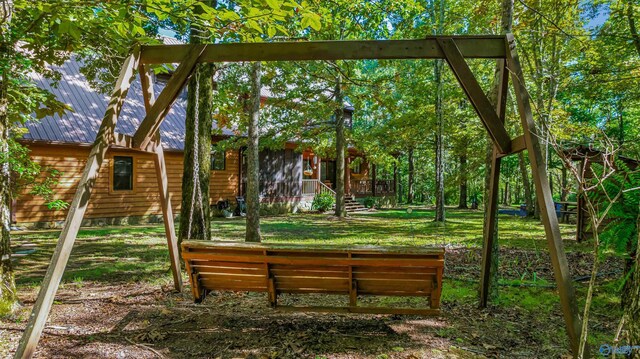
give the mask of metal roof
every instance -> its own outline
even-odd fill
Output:
[[[31,74],[32,78],[38,87],[46,89],[55,95],[57,99],[71,107],[73,111],[66,111],[62,116],[56,115],[46,117],[40,120],[27,122],[25,126],[29,132],[23,136],[23,140],[69,144],[90,144],[94,141],[108,103],[108,96],[97,91],[91,87],[88,81],[80,71],[81,63],[73,56],[61,66],[51,66],[61,74],[61,79],[54,88],[52,81],[39,74]],[[180,151],[184,150],[186,107],[186,87],[176,101],[160,126],[163,147],[168,150]],[[144,117],[145,112],[141,86],[137,76],[130,88],[117,123],[116,132],[133,135]],[[229,136],[238,135],[237,131],[227,128],[219,128],[214,119],[213,124],[214,133]],[[162,37],[163,44],[179,44],[184,43],[176,38]],[[154,81],[154,89],[156,96],[160,93],[164,86],[163,81]],[[261,91],[261,97],[266,98],[275,97],[269,88],[263,87]],[[346,111],[354,112],[354,107],[346,100],[344,104]]]
[[[22,137],[29,141],[42,141],[56,143],[81,144],[90,144],[94,141],[108,103],[108,96],[92,89],[84,75],[80,71],[80,63],[72,58],[61,66],[53,68],[61,73],[61,79],[54,88],[51,80],[45,78],[38,73],[31,76],[38,86],[47,90],[54,94],[58,100],[70,106],[74,111],[67,111],[61,116],[57,115],[49,116],[37,121],[29,121],[25,125],[29,132]],[[162,141],[164,149],[182,151],[184,147],[186,107],[185,89],[167,115],[160,127]],[[124,134],[133,135],[145,115],[141,86],[138,77],[132,84],[118,120],[116,131]],[[218,129],[214,120],[213,129],[222,135],[231,136],[237,134],[229,129]],[[157,96],[164,86],[161,82],[155,81],[154,89]]]

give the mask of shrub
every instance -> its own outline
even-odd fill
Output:
[[[328,193],[320,193],[315,195],[312,204],[312,209],[317,210],[321,212],[325,212],[330,210],[333,206],[335,201],[333,196]]]
[[[376,207],[377,203],[377,198],[373,197],[368,197],[364,199],[363,205],[367,208],[372,208]]]

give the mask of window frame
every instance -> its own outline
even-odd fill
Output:
[[[227,151],[225,150],[219,151],[212,148],[210,152],[210,171],[225,171],[226,169],[226,157]],[[214,168],[214,164],[216,162],[212,160],[214,155],[218,155],[218,153],[222,153],[222,168]]]
[[[354,164],[351,164],[351,166],[357,166],[357,172],[355,168],[350,168],[350,173],[353,174],[362,174],[362,165],[363,165],[362,161],[358,161]]]
[[[136,156],[130,155],[118,155],[114,154],[111,158],[110,165],[110,177],[109,192],[113,194],[126,193],[131,193],[135,192],[136,186]],[[117,158],[131,158],[131,189],[116,189],[115,186],[115,166]]]

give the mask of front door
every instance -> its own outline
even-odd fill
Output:
[[[336,177],[336,162],[332,160],[322,160],[321,167],[321,175],[320,177],[321,181],[333,189],[335,189]]]

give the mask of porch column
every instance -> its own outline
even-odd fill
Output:
[[[243,186],[243,175],[244,177],[243,168],[243,151],[241,147],[238,151],[239,161],[239,165],[238,176],[239,174],[238,181],[238,189],[237,196],[243,196],[244,189]]]
[[[371,164],[371,173],[372,171],[371,179],[372,177],[371,186],[371,192],[373,197],[377,196],[376,195],[376,169],[377,169],[375,164]]]
[[[397,176],[398,178],[397,164],[398,163],[394,162],[393,167],[393,192],[395,196],[397,193]]]
[[[351,176],[351,172],[350,167],[351,159],[352,158],[348,157],[344,159],[345,163],[345,196],[351,196],[351,186],[350,182]]]
[[[321,159],[318,155],[317,157],[316,155],[317,161],[315,164],[317,172],[317,180],[320,181],[321,181]]]

